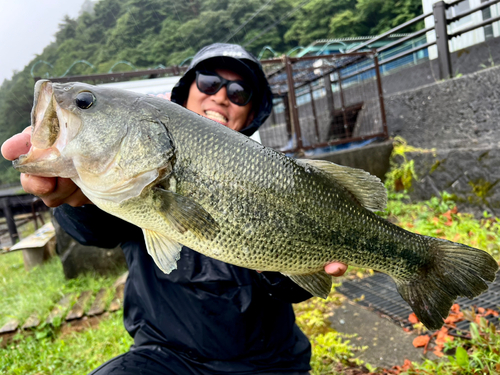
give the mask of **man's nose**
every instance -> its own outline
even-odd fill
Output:
[[[223,86],[217,93],[212,96],[214,101],[219,104],[224,105],[229,105],[229,100],[227,94],[227,90],[226,86]]]

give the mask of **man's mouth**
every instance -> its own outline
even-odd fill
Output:
[[[206,117],[210,119],[225,125],[228,123],[228,119],[226,117],[219,113],[214,111],[206,110],[205,113]]]

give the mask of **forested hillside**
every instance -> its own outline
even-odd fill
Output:
[[[25,67],[14,75],[11,80],[5,80],[0,87],[0,142],[30,125],[30,111],[32,106],[34,81],[30,74],[33,65],[41,59],[53,65],[37,64],[34,73],[38,76],[62,76],[76,60],[86,60],[95,67],[77,63],[71,70],[69,75],[107,72],[117,61],[126,60],[139,69],[176,65],[195,53],[202,46],[215,42],[239,43],[257,55],[265,45],[283,53],[296,46],[305,46],[318,39],[373,35],[379,34],[422,13],[421,0],[244,0],[101,0],[96,4],[92,13],[84,13],[77,19],[67,18],[61,23],[54,42],[49,45]],[[0,170],[0,184],[17,181],[17,174],[3,158]],[[122,64],[113,71],[130,70],[129,66]],[[3,58],[8,58],[8,52],[3,50]]]

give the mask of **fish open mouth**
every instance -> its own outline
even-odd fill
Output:
[[[62,109],[59,105],[54,94],[54,89],[52,81],[42,80],[36,83],[35,88],[35,99],[31,119],[32,120],[31,147],[28,153],[13,161],[14,168],[23,173],[35,174],[40,176],[53,177],[57,176],[64,177],[71,177],[75,176],[75,171],[71,163],[62,156],[62,152],[69,141],[79,130],[81,123],[80,119],[68,111]]]

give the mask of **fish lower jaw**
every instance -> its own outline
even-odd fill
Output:
[[[210,119],[214,121],[218,122],[224,125],[225,125],[228,123],[228,119],[226,117],[219,113],[214,111],[205,111],[205,116]]]

